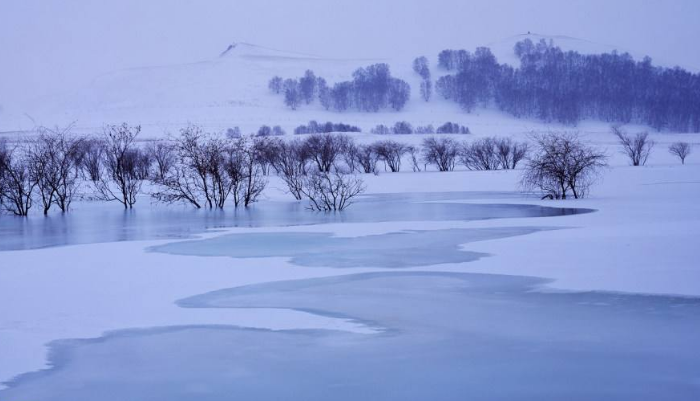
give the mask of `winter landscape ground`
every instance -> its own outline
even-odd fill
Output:
[[[700,264],[697,259],[700,229],[700,134],[657,129],[636,121],[621,125],[627,133],[647,132],[654,144],[646,164],[634,167],[611,128],[619,124],[586,117],[574,125],[514,116],[488,104],[469,110],[435,92],[429,102],[418,95],[422,79],[411,67],[415,55],[388,54],[383,58],[339,58],[236,41],[206,61],[124,69],[86,79],[83,85],[56,95],[4,102],[0,114],[0,139],[11,149],[41,138],[39,127],[71,127],[71,136],[98,136],[110,125],[141,126],[134,147],[177,142],[182,129],[196,125],[214,137],[231,139],[234,126],[246,137],[264,125],[279,126],[287,133],[272,138],[287,144],[312,135],[293,135],[294,129],[312,120],[350,124],[362,131],[325,135],[350,138],[357,147],[389,139],[421,150],[427,138],[473,144],[490,137],[529,144],[530,154],[513,169],[482,170],[459,164],[442,172],[427,160],[413,165],[409,152],[400,155],[401,170],[393,173],[379,157],[373,174],[352,170],[339,158],[332,168],[361,180],[364,191],[343,211],[310,211],[308,196],[296,201],[277,166],[258,176],[267,185],[254,203],[234,207],[230,198],[222,209],[194,208],[190,202],[159,203],[153,195],[166,181],[145,177],[132,209],[100,200],[96,185],[82,170],[68,214],[54,208],[44,217],[38,198],[27,216],[0,214],[0,400],[220,400],[224,399],[355,400],[466,400],[696,400],[700,395]],[[267,86],[271,77],[299,78],[309,69],[330,83],[352,79],[353,70],[376,63],[388,63],[392,76],[407,81],[412,95],[400,111],[325,110],[318,99],[293,110]],[[546,199],[548,192],[522,184],[540,137],[575,132],[583,145],[600,152],[606,159],[583,198]],[[544,41],[585,55],[628,51],[623,48],[569,36],[528,33],[483,41],[500,63],[519,66],[514,47],[523,40]],[[415,127],[453,122],[469,128],[469,133],[372,134],[378,124],[390,126],[405,120]],[[438,68],[439,42],[424,50],[435,81],[453,72]],[[636,61],[650,54],[658,67],[674,67],[671,55],[646,53],[642,47],[630,52]],[[667,149],[676,142],[689,143],[691,152],[683,163]],[[698,66],[683,65],[694,75]]]

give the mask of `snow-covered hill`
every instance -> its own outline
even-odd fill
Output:
[[[390,124],[403,119],[415,125],[431,124],[438,125],[446,121],[453,121],[470,127],[473,132],[502,133],[528,132],[544,125],[532,120],[519,120],[493,110],[478,110],[470,114],[465,113],[454,103],[445,101],[436,96],[428,104],[418,97],[419,77],[411,70],[411,58],[363,59],[336,59],[272,49],[247,43],[232,43],[218,58],[197,63],[137,68],[117,71],[94,78],[89,84],[63,96],[39,100],[14,110],[5,110],[0,116],[0,131],[13,132],[32,129],[36,125],[64,125],[75,121],[77,130],[85,132],[97,131],[105,124],[125,122],[143,125],[144,136],[158,136],[175,131],[189,122],[200,124],[208,130],[219,132],[238,125],[244,132],[252,132],[262,124],[280,125],[288,131],[312,119],[351,123],[367,130],[379,123]],[[266,85],[270,78],[277,75],[287,78],[300,77],[308,68],[331,83],[349,79],[354,69],[378,62],[386,62],[391,66],[392,74],[409,82],[412,87],[412,98],[402,112],[385,111],[379,113],[339,112],[325,111],[318,103],[302,106],[297,112],[284,107],[281,97],[270,93]],[[516,42],[528,38],[536,42],[542,39],[551,41],[566,50],[574,50],[584,53],[595,53],[626,50],[569,37],[528,34],[511,37],[488,44],[500,62],[519,63],[512,50]],[[429,55],[434,77],[438,72],[435,67],[437,54],[441,49],[437,43],[434,53]]]

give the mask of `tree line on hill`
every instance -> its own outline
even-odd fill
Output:
[[[435,91],[444,98],[456,102],[468,113],[477,107],[494,107],[519,118],[533,118],[548,122],[555,122],[573,126],[585,118],[618,124],[637,123],[648,125],[660,131],[700,132],[700,75],[678,67],[668,68],[653,65],[649,57],[637,62],[627,53],[582,54],[574,51],[564,51],[549,41],[542,40],[536,43],[526,39],[515,44],[514,51],[521,64],[516,67],[499,63],[488,47],[479,47],[473,53],[465,50],[444,50],[438,54],[438,67],[448,73],[438,78],[434,85]],[[293,109],[318,100],[326,110],[343,111],[353,109],[365,112],[376,112],[390,107],[398,111],[403,109],[410,97],[410,86],[405,81],[391,76],[388,64],[380,63],[355,70],[350,81],[338,82],[332,86],[309,70],[299,79],[272,78],[268,86],[273,93],[282,94],[286,105]],[[418,57],[413,62],[413,70],[421,77],[420,94],[425,101],[430,101],[433,91],[432,75],[426,57]]]
[[[668,68],[653,66],[650,57],[636,62],[629,54],[609,53],[584,55],[574,51],[564,51],[550,42],[542,40],[536,44],[527,39],[516,44],[514,51],[520,61],[519,68],[499,63],[488,48],[480,47],[473,53],[463,50],[443,50],[438,57],[438,67],[454,73],[440,77],[436,84],[437,92],[445,98],[456,102],[468,111],[479,105],[492,105],[517,117],[535,118],[545,121],[574,125],[583,119],[593,119],[616,123],[643,123],[656,129],[684,132],[700,132],[700,74],[690,72],[678,67]]]
[[[269,89],[274,93],[283,95],[285,105],[295,110],[303,104],[309,104],[318,99],[321,105],[327,110],[332,109],[339,112],[354,109],[365,112],[377,112],[389,107],[398,111],[403,109],[410,97],[410,85],[402,80],[391,76],[390,67],[384,63],[380,63],[357,69],[352,75],[352,80],[335,83],[331,87],[324,78],[316,76],[313,71],[307,70],[302,78],[294,79],[284,79],[278,76],[273,77],[268,84]]]

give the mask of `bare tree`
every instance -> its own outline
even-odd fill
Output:
[[[325,172],[317,171],[307,176],[304,181],[301,191],[309,201],[309,209],[317,211],[342,211],[354,203],[352,202],[356,196],[364,192],[365,188],[363,181],[354,175],[350,174],[344,174],[337,170],[334,172]]]
[[[271,167],[272,167],[277,156],[279,147],[282,140],[278,138],[273,138],[266,136],[256,137],[253,140],[252,145],[255,149],[256,162],[257,162],[263,175],[268,175]]]
[[[471,170],[495,170],[499,168],[501,164],[500,162],[495,139],[490,137],[479,139],[470,144],[465,143],[460,151],[460,162],[466,167]]]
[[[177,161],[164,177],[157,177],[154,181],[161,189],[151,194],[153,198],[165,202],[187,202],[198,208],[202,207],[213,208],[223,208],[228,197],[234,190],[235,184],[232,180],[228,170],[229,156],[228,149],[230,145],[226,139],[203,132],[198,126],[191,125],[181,130],[181,136],[174,141],[174,149]]]
[[[261,166],[259,162],[260,158],[258,154],[258,148],[254,144],[244,138],[234,144],[234,153],[238,160],[236,165],[241,167],[241,173],[235,172],[232,176],[243,178],[235,193],[235,203],[237,207],[241,201],[245,207],[257,201],[260,196],[267,185],[267,181],[264,177]]]
[[[283,85],[283,80],[280,76],[275,76],[269,81],[268,86],[268,87],[272,93],[278,94],[282,91]]]
[[[148,180],[152,176],[151,172],[151,168],[153,163],[153,159],[148,151],[136,147],[132,150],[133,156],[129,159],[133,160],[133,165],[130,172],[136,179],[141,180]]]
[[[38,129],[39,136],[29,146],[28,156],[33,178],[36,182],[38,192],[41,198],[44,214],[46,215],[54,203],[63,213],[67,212],[78,188],[78,180],[84,139],[72,136],[69,127],[63,128],[57,128],[52,130],[42,127]]]
[[[432,95],[432,83],[433,82],[428,79],[426,79],[421,82],[420,87],[420,94],[424,101],[428,102],[430,99]]]
[[[0,137],[0,194],[4,193],[3,186],[4,182],[3,179],[9,163],[10,154],[10,150],[8,148],[6,139]],[[0,195],[0,202],[2,199],[2,195]]]
[[[286,184],[290,193],[298,200],[303,199],[302,188],[306,171],[306,165],[308,160],[308,156],[305,152],[304,145],[301,140],[296,139],[288,142],[282,141],[279,146],[277,156],[274,160],[274,167],[278,174]]]
[[[451,171],[454,169],[459,147],[459,144],[453,138],[446,138],[425,138],[422,145],[423,159],[426,164],[434,164],[439,171]]]
[[[361,144],[357,145],[355,157],[357,162],[361,168],[363,173],[376,173],[376,165],[378,160],[378,156],[373,146],[369,145]]]
[[[6,142],[2,141],[0,144],[0,206],[6,211],[18,216],[27,216],[33,204],[33,194],[37,184],[36,180],[32,176],[30,162],[25,150],[16,146],[11,149]]]
[[[174,145],[166,141],[154,141],[149,144],[147,148],[147,151],[155,167],[154,176],[155,179],[164,180],[177,161],[177,157]]]
[[[514,141],[510,138],[495,138],[496,153],[502,169],[515,169],[518,163],[526,157],[528,149],[528,145],[524,142],[520,143]]]
[[[683,165],[686,158],[691,152],[691,145],[686,142],[675,142],[669,146],[669,152],[679,158]]]
[[[360,171],[357,161],[358,155],[359,150],[357,145],[353,141],[349,141],[346,145],[343,151],[343,159],[348,168],[350,173],[354,173],[356,170]]]
[[[401,160],[408,150],[408,146],[400,142],[389,140],[381,140],[383,141],[378,141],[373,144],[374,149],[379,159],[383,161],[389,168],[391,172],[400,172]]]
[[[619,141],[623,148],[622,153],[628,156],[633,166],[645,165],[650,154],[655,144],[653,140],[649,139],[647,131],[638,133],[633,137],[629,135],[619,126],[613,126],[612,129],[613,134],[619,139]]]
[[[416,147],[412,145],[408,145],[410,146],[407,146],[407,151],[409,154],[411,158],[411,163],[413,171],[414,172],[420,172],[421,170],[420,166],[418,162],[418,156],[420,152],[419,148]]]
[[[330,172],[336,161],[336,159],[342,155],[350,139],[346,135],[338,134],[324,133],[322,134],[313,134],[306,138],[304,143],[305,151],[321,172]]]
[[[535,148],[534,153],[528,160],[521,182],[525,189],[536,189],[544,193],[543,198],[558,199],[566,199],[570,190],[575,199],[586,196],[590,187],[607,163],[607,156],[596,149],[585,145],[575,133],[552,133],[533,137]]]
[[[82,142],[81,150],[80,165],[84,173],[90,181],[95,182],[99,180],[103,172],[102,169],[102,162],[105,145],[101,139],[89,138]]]
[[[94,183],[97,195],[101,199],[107,201],[117,201],[124,205],[125,210],[132,208],[141,189],[142,181],[133,174],[132,166],[137,163],[134,159],[139,153],[134,151],[136,138],[140,132],[140,126],[129,126],[125,123],[121,125],[112,125],[104,127],[104,149],[102,161],[104,172]]]

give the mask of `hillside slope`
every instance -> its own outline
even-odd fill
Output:
[[[312,119],[338,121],[358,125],[366,131],[378,123],[391,124],[399,120],[406,120],[415,125],[431,124],[438,125],[446,121],[453,121],[470,127],[473,132],[527,132],[545,127],[541,123],[530,120],[519,120],[493,110],[478,110],[470,114],[464,113],[456,104],[442,100],[436,95],[428,104],[419,98],[419,77],[411,69],[411,59],[333,59],[272,49],[247,43],[233,43],[215,59],[191,64],[148,67],[123,70],[99,76],[87,85],[63,96],[37,101],[18,110],[5,110],[0,116],[0,131],[13,132],[32,129],[36,125],[63,125],[75,122],[77,131],[95,132],[104,124],[125,122],[143,125],[144,136],[160,136],[176,130],[190,122],[200,124],[208,130],[219,132],[238,125],[244,132],[255,131],[261,124],[280,125],[288,131]],[[282,96],[272,95],[266,86],[270,78],[277,75],[287,78],[300,77],[308,68],[331,83],[349,79],[354,69],[378,62],[389,63],[393,75],[408,81],[412,88],[412,98],[402,112],[385,111],[379,113],[327,112],[316,102],[293,111],[283,105]],[[514,36],[488,45],[501,63],[518,64],[512,48],[516,42],[528,38],[536,42],[541,39],[550,40],[565,50],[574,50],[584,53],[599,53],[622,49],[568,37],[529,34]],[[429,56],[434,78],[440,74],[435,65],[439,47]],[[601,126],[593,123],[591,130]],[[588,126],[584,121],[580,128]]]

